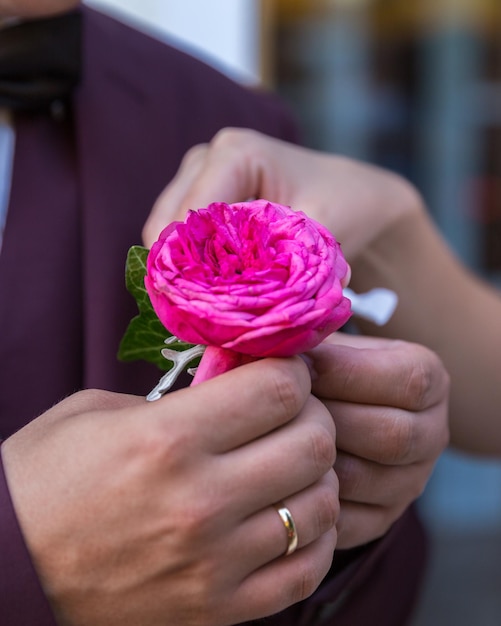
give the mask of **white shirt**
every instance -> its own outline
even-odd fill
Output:
[[[2,242],[5,225],[10,194],[11,181],[14,151],[15,137],[11,116],[9,111],[4,109],[0,109],[0,251],[2,246]],[[11,26],[22,21],[16,17],[8,17],[6,18],[0,18],[0,29]]]
[[[9,112],[5,110],[0,110],[0,251],[2,243],[3,233],[5,225],[10,194],[15,138],[14,129],[11,122],[11,117]]]

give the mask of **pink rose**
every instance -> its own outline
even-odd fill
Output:
[[[189,343],[215,346],[254,357],[277,356],[291,356],[313,348],[328,335],[342,326],[350,316],[350,301],[343,296],[341,283],[347,272],[348,267],[337,241],[325,228],[302,213],[281,205],[262,200],[232,204],[214,203],[203,209],[189,213],[184,223],[176,222],[165,228],[149,252],[145,285],[153,307],[161,322],[172,334]]]

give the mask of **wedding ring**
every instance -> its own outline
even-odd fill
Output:
[[[297,549],[298,543],[298,537],[296,527],[291,513],[289,509],[282,503],[278,503],[275,507],[285,527],[287,534],[287,540],[288,544],[285,552],[285,556],[289,556]]]

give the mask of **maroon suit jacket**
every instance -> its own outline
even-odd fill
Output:
[[[60,120],[44,115],[19,115],[16,120],[16,147],[10,204],[0,262],[0,438],[4,439],[64,397],[81,388],[100,388],[144,395],[159,378],[156,369],[144,363],[122,364],[116,360],[117,346],[130,319],[136,314],[135,304],[124,288],[124,261],[129,247],[140,242],[141,228],[158,194],[176,171],[183,153],[192,145],[208,140],[224,126],[250,127],[291,141],[296,137],[293,124],[273,97],[245,90],[202,63],[94,11],[82,7],[84,22],[84,52],[83,79],[73,99],[72,113]],[[413,601],[423,562],[423,532],[411,513],[406,514],[382,540],[357,551],[336,554],[332,574],[312,599],[264,621],[271,626],[292,626],[320,624],[397,626],[403,623]],[[54,618],[44,595],[17,522],[4,475],[0,471],[0,622],[2,626],[55,626]]]

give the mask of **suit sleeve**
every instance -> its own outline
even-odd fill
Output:
[[[3,626],[56,626],[56,622],[36,572],[17,520],[6,479],[3,464],[0,458],[0,621]]]

